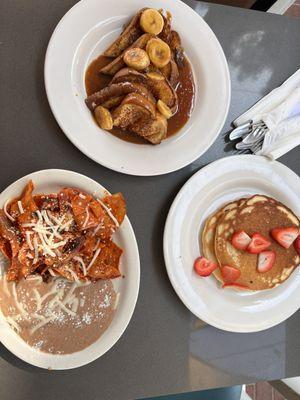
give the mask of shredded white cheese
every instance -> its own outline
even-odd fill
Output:
[[[30,275],[26,277],[26,280],[29,281],[39,281],[37,282],[42,283],[43,280],[41,276],[39,275]]]
[[[36,210],[36,213],[40,222],[44,221],[43,220],[43,218],[41,212],[38,210]]]
[[[50,310],[53,309],[54,305],[55,305],[56,301],[62,298],[64,293],[64,289],[62,288],[61,288],[53,299],[50,300],[49,304],[49,308]]]
[[[97,200],[105,210],[107,212],[108,216],[109,216],[116,226],[117,227],[119,227],[119,224],[117,220],[107,205],[98,198]]]
[[[8,296],[10,296],[10,293],[8,287],[7,279],[6,274],[3,278],[3,287],[4,293]]]
[[[48,270],[51,276],[55,277],[56,275],[54,271],[50,268]]]
[[[103,223],[102,220],[94,230],[93,232],[93,236],[96,235],[96,234],[99,230],[102,226],[103,228]]]
[[[83,270],[83,274],[85,277],[87,273],[86,266],[82,258],[78,256],[74,256],[73,258],[74,260],[79,262],[81,266],[82,272]]]
[[[38,244],[37,239],[35,236],[33,239],[34,250],[35,254],[34,252],[34,258],[32,264],[34,265],[38,260]]]
[[[65,298],[62,302],[64,303],[62,304],[68,304],[68,303],[73,295],[73,294],[75,290],[78,286],[76,283],[73,283],[70,289]]]
[[[86,299],[82,298],[80,300],[80,307],[83,307],[85,302],[85,300]]]
[[[61,246],[64,246],[66,243],[66,241],[61,241],[59,242],[53,243],[51,246],[52,249],[56,249]]]
[[[116,295],[116,297],[113,309],[114,311],[116,309],[119,303],[120,296],[120,292],[119,291]]]
[[[22,207],[22,203],[19,199],[19,201],[17,201],[17,203],[19,210],[20,214],[23,214],[24,212],[23,205]]]
[[[68,230],[70,225],[73,223],[73,220],[71,219],[65,223],[64,224],[60,226],[59,230],[61,231],[66,230]]]
[[[31,241],[30,235],[34,233],[30,231],[26,231],[25,233],[26,237],[26,241],[30,250],[33,251],[34,249],[34,247]]]
[[[74,313],[76,314],[78,309],[79,303],[79,302],[78,298],[75,297],[71,303],[69,304],[71,304],[71,308]]]
[[[27,314],[27,313],[20,302],[18,300],[16,290],[16,284],[17,283],[13,282],[12,287],[13,296],[15,303],[16,306],[20,312],[22,316],[26,316]]]
[[[43,303],[46,299],[47,298],[51,295],[55,294],[57,289],[55,284],[52,289],[47,293],[42,296],[40,300],[40,303],[42,307]]]
[[[56,302],[60,307],[60,308],[68,314],[72,316],[76,316],[76,313],[70,309],[65,306],[60,300],[56,300]]]
[[[96,251],[97,247],[98,248],[100,241],[100,239],[97,239],[96,243],[93,249],[93,251]]]
[[[60,257],[62,254],[60,250],[59,249],[55,249],[57,250],[55,251],[58,257]]]
[[[71,305],[75,298],[76,298],[75,294],[71,294],[68,300],[63,300],[63,302],[62,300],[63,304],[67,305]]]
[[[16,220],[8,213],[7,208],[8,203],[9,205],[10,199],[9,199],[5,202],[4,207],[3,209],[6,216],[11,222],[13,222]]]
[[[65,270],[69,272],[75,281],[77,282],[79,281],[78,277],[74,271],[68,267],[66,266],[64,266]]]
[[[42,321],[45,321],[47,318],[44,316],[40,314],[34,313],[32,315],[33,317]]]
[[[58,225],[62,224],[61,223],[61,220],[60,220],[53,215],[49,210],[48,213],[49,218],[50,218]]]
[[[17,323],[14,319],[9,316],[7,316],[6,319],[10,326],[14,329],[19,333],[21,330],[20,326]]]
[[[49,218],[46,210],[43,210],[42,213],[44,219],[47,225],[52,226],[53,226],[53,225],[50,220]]]
[[[48,254],[52,257],[55,257],[56,255],[47,245],[45,240],[43,236],[40,232],[38,232],[38,236],[39,236],[41,242],[41,246],[44,254]]]
[[[88,222],[89,218],[89,214],[88,207],[86,207],[85,212],[86,212],[86,216],[85,220],[83,224],[83,228],[85,228]]]
[[[87,197],[85,196],[84,196],[81,192],[79,195],[80,198],[85,199]]]
[[[42,327],[47,324],[54,319],[54,316],[50,316],[52,317],[47,318],[43,321],[42,321],[34,327],[31,329],[30,334],[31,335],[36,332],[36,331]]]
[[[34,223],[24,223],[26,224],[22,224],[23,229],[24,228],[34,227],[37,225]]]
[[[36,309],[38,312],[41,308],[41,297],[37,289],[35,287],[33,290],[35,296],[36,304],[37,304]]]
[[[98,248],[95,253],[92,259],[87,268],[87,272],[89,270],[94,263],[99,254],[101,250],[101,248]]]

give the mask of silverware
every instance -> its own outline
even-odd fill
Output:
[[[246,150],[250,150],[254,153],[261,149],[263,143],[264,137],[268,130],[267,126],[265,125],[263,121],[259,121],[255,123],[251,120],[237,127],[230,133],[229,138],[232,141],[239,139],[241,139],[235,146],[237,150],[245,152]]]
[[[231,141],[239,138],[242,137],[250,132],[252,128],[252,120],[251,120],[246,123],[237,127],[238,128],[232,129],[234,130],[230,133],[229,138]]]

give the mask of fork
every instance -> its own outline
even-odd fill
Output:
[[[236,128],[230,133],[229,138],[232,141],[239,139],[243,139],[238,142],[235,146],[237,150],[251,150],[253,153],[261,149],[263,142],[264,137],[268,130],[268,129],[264,122],[260,121],[255,123],[251,120],[241,125]]]

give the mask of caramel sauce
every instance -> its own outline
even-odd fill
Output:
[[[94,93],[101,90],[109,84],[113,76],[106,75],[98,72],[113,60],[111,58],[101,55],[91,62],[88,67],[86,71],[85,78],[85,85],[87,96],[89,96]]]
[[[178,110],[176,114],[168,120],[167,138],[177,133],[187,122],[192,112],[194,104],[195,88],[192,70],[189,62],[185,57],[182,67],[178,66],[179,72],[179,82],[176,91],[178,98]],[[85,78],[85,84],[87,96],[88,96],[106,87],[111,81],[112,77],[104,74],[99,73],[102,67],[111,62],[111,58],[101,55],[91,62],[86,71]],[[137,135],[122,130],[115,127],[110,133],[119,138],[126,141],[139,144],[149,144],[149,142]]]
[[[192,112],[194,104],[195,88],[192,70],[189,61],[184,57],[184,62],[182,67],[178,67],[179,71],[179,82],[176,91],[178,98],[178,110],[176,114],[168,120],[167,138],[177,133],[187,122]]]

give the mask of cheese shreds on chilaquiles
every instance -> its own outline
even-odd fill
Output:
[[[122,194],[108,194],[101,198],[93,196],[77,188],[63,188],[59,193],[45,194],[33,194],[34,188],[33,182],[29,181],[20,197],[13,199],[7,199],[4,206],[0,211],[0,250],[10,262],[7,273],[7,280],[16,281],[33,274],[40,274],[45,280],[50,276],[62,276],[71,281],[109,279],[119,277],[120,273],[119,267],[122,250],[112,240],[112,235],[121,225],[126,214],[126,204]]]

